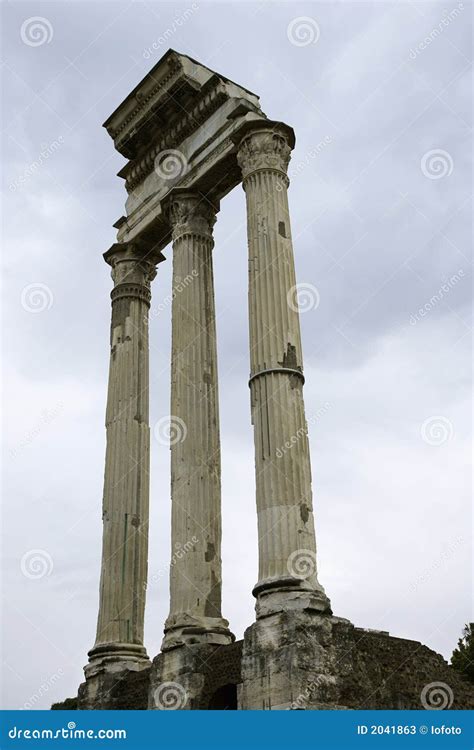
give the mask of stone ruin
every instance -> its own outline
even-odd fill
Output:
[[[288,166],[295,139],[292,127],[266,117],[255,94],[186,56],[170,49],[104,123],[116,149],[128,160],[120,172],[127,190],[126,214],[116,222],[117,240],[104,255],[113,277],[109,383],[106,414],[107,439],[103,504],[103,543],[97,635],[78,694],[79,709],[362,709],[474,708],[474,686],[464,681],[439,655],[419,643],[392,637],[384,632],[363,630],[332,613],[330,602],[317,576],[310,459],[303,396],[304,375],[288,197]],[[256,599],[256,619],[237,643],[221,610],[221,499],[219,413],[213,269],[213,230],[222,198],[241,182],[246,195],[249,263],[250,399],[254,433],[259,570],[253,594]],[[152,281],[171,241],[173,264],[172,337],[171,376],[171,484],[173,561],[170,567],[170,606],[161,651],[151,662],[144,644],[144,619],[147,578],[149,500],[149,360],[148,319]],[[280,451],[290,441],[292,450]]]

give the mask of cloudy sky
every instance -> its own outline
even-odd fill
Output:
[[[260,95],[263,111],[294,126],[298,140],[290,167],[290,201],[298,282],[316,290],[301,316],[306,374],[305,394],[312,455],[320,577],[337,613],[362,626],[421,641],[448,657],[469,617],[471,541],[470,480],[470,153],[470,5],[456,2],[183,2],[10,2],[2,5],[4,273],[3,360],[5,437],[3,460],[3,708],[43,708],[76,692],[95,634],[98,598],[111,279],[101,255],[116,238],[112,224],[124,213],[125,188],[116,173],[124,163],[101,124],[171,45]],[[251,590],[257,578],[253,451],[248,392],[247,259],[244,194],[239,186],[223,202],[216,227],[215,270],[220,380],[223,475],[223,611],[238,638],[254,618]],[[150,574],[158,580],[149,589],[146,618],[146,646],[151,657],[158,651],[167,610],[167,565],[170,555],[169,449],[152,439]],[[169,413],[170,307],[151,322],[151,425]],[[170,248],[153,284],[153,306],[166,299],[171,289]],[[168,28],[169,44],[159,41]]]

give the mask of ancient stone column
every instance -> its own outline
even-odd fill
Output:
[[[112,306],[110,363],[106,417],[106,450],[103,504],[103,539],[99,610],[96,642],[89,654],[90,663],[85,670],[88,679],[109,662],[128,662],[133,669],[148,665],[149,661],[143,644],[145,599],[147,574],[149,505],[149,380],[148,312],[151,298],[150,283],[155,275],[155,264],[143,258],[145,254],[132,244],[115,244],[103,257],[112,267],[114,287],[111,293]]]
[[[251,374],[250,381],[252,421],[254,432],[259,549],[259,579],[254,589],[257,600],[257,618],[289,608],[306,608],[330,612],[329,601],[317,579],[315,534],[313,516],[310,459],[303,395],[303,368],[296,284],[287,191],[289,183],[287,170],[294,141],[293,131],[281,123],[264,123],[246,132],[240,143],[237,157],[241,168],[246,196],[249,257],[249,317]]]
[[[221,480],[216,338],[212,252],[214,243],[212,232],[217,210],[200,194],[177,191],[170,199],[167,207],[173,240],[173,280],[170,438],[171,458],[172,540],[170,575],[170,613],[165,625],[164,651],[185,643],[224,644],[234,640],[221,613]]]

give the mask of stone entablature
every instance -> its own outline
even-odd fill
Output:
[[[118,174],[126,179],[126,187],[128,192],[134,189],[154,168],[155,159],[162,150],[176,148],[190,136],[229,98],[225,90],[225,84],[219,81],[207,92],[202,92],[203,96],[189,113],[180,118],[177,123],[162,135],[155,146],[146,149],[144,155],[131,161]],[[205,143],[204,147],[215,139],[211,138]]]
[[[163,204],[171,190],[176,187],[201,192],[215,204],[242,180],[236,157],[236,135],[245,122],[265,121],[266,117],[260,107],[258,96],[186,56],[170,50],[107,120],[103,125],[114,140],[115,147],[129,160],[118,174],[124,179],[128,195],[126,203],[126,215],[117,222],[119,242],[139,241],[152,242],[157,249],[162,250],[170,241],[170,226]]]

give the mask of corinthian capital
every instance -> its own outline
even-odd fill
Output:
[[[104,254],[104,258],[111,267],[111,275],[116,287],[123,284],[144,286],[149,289],[151,282],[156,275],[156,263],[162,259],[162,255],[158,258],[151,252],[147,253],[145,248],[135,243],[116,243]]]
[[[269,169],[281,172],[286,175],[291,155],[292,145],[291,147],[289,137],[283,127],[260,128],[245,135],[240,143],[237,155],[237,160],[242,171],[243,180],[252,172],[263,169]]]
[[[212,239],[212,230],[216,220],[216,215],[218,208],[210,203],[205,197],[197,193],[175,193],[168,201],[165,208],[172,231],[172,239],[175,240],[181,236],[186,234],[199,235]]]

